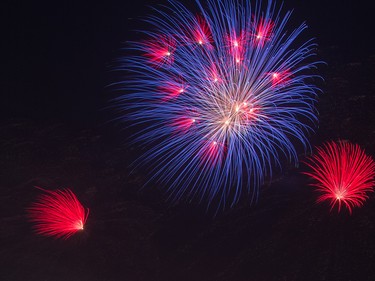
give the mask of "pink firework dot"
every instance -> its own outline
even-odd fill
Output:
[[[330,202],[331,210],[337,205],[339,213],[343,205],[352,213],[352,207],[361,207],[368,197],[369,193],[374,191],[375,164],[373,159],[364,152],[359,145],[344,141],[332,142],[325,143],[322,147],[318,147],[316,153],[308,159],[307,164],[312,170],[305,173],[313,178],[316,182],[312,184],[320,194],[317,200],[318,203],[326,201]]]
[[[35,200],[27,210],[29,219],[34,225],[35,232],[39,235],[65,239],[68,238],[77,232],[83,230],[89,213],[89,209],[85,209],[81,204],[73,192],[69,189],[64,189],[52,191],[43,189],[38,187],[38,188],[46,193],[41,195]]]

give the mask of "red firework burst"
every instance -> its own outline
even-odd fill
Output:
[[[81,204],[73,192],[69,189],[65,189],[53,191],[46,190],[39,188],[45,192],[45,194],[40,195],[36,202],[33,203],[27,210],[31,222],[33,222],[36,233],[45,236],[50,236],[58,238],[67,239],[78,231],[83,230],[89,213],[89,209],[85,209]]]
[[[368,197],[368,192],[373,192],[375,171],[375,164],[372,158],[366,155],[359,145],[342,141],[337,142],[329,142],[318,148],[316,154],[312,156],[306,164],[313,170],[306,173],[318,182],[312,184],[322,194],[318,197],[317,202],[329,201],[332,209],[337,204],[339,213],[342,205],[346,206],[351,214],[353,207],[360,207]]]
[[[176,48],[176,43],[175,39],[171,36],[160,35],[144,43],[143,47],[145,52],[145,55],[155,67],[160,67],[164,64],[172,64],[174,60],[174,52]]]
[[[198,16],[196,18],[196,23],[193,25],[196,26],[192,29],[193,41],[199,44],[200,45],[204,45],[208,47],[208,49],[212,49],[212,45],[211,44],[213,40],[210,28],[206,21],[202,17]]]

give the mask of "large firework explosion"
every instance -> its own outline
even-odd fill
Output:
[[[318,203],[328,201],[331,206],[331,211],[337,204],[339,212],[344,205],[352,214],[352,207],[361,207],[367,198],[369,193],[374,191],[375,181],[375,162],[371,157],[366,155],[359,145],[341,141],[339,142],[327,142],[322,147],[318,147],[316,154],[310,157],[307,163],[312,171],[304,173],[313,178],[316,182],[312,184],[320,194],[317,200]]]
[[[300,34],[308,27],[304,23],[295,29],[286,29],[291,12],[283,13],[271,0],[264,6],[258,1],[208,0],[206,8],[197,0],[198,13],[191,12],[178,2],[170,1],[170,7],[155,11],[155,15],[148,18],[147,22],[152,26],[149,31],[143,31],[144,40],[140,42],[131,42],[128,51],[133,53],[123,59],[122,69],[130,73],[121,86],[126,92],[117,99],[126,122],[137,127],[138,132],[134,137],[135,142],[144,144],[148,151],[141,158],[151,175],[150,180],[159,179],[166,186],[170,200],[177,201],[183,197],[203,199],[223,206],[235,204],[245,194],[250,195],[251,200],[258,198],[258,191],[265,178],[272,176],[272,168],[280,168],[284,162],[298,163],[296,144],[305,149],[309,147],[307,136],[313,129],[317,120],[315,107],[316,95],[319,90],[314,84],[314,70],[319,62],[314,59],[316,46],[312,40],[299,40]]]

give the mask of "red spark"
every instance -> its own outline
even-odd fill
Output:
[[[236,63],[240,63],[243,59],[245,51],[246,37],[243,32],[237,36],[236,32],[232,32],[231,34],[227,36],[226,40],[229,51],[229,54],[235,59]]]
[[[178,131],[179,132],[185,133],[190,129],[192,125],[193,125],[198,121],[194,118],[190,117],[191,118],[187,117],[183,116],[185,117],[180,117],[175,119],[172,123],[172,126],[176,128]]]
[[[204,165],[215,166],[222,163],[222,161],[225,155],[225,149],[226,151],[224,144],[220,143],[216,141],[205,141],[201,150],[200,154],[203,161],[200,163]]]
[[[283,70],[285,71],[274,72],[270,73],[271,77],[272,85],[274,87],[279,86],[283,86],[289,82],[291,78],[291,72],[288,70]]]
[[[155,64],[156,68],[164,64],[172,64],[174,60],[174,52],[176,48],[176,41],[173,37],[169,36],[160,35],[159,38],[147,41],[142,44],[144,44],[143,49],[146,51],[145,56],[149,59],[151,63]]]
[[[159,87],[158,88],[158,89],[160,93],[163,97],[162,100],[164,101],[168,101],[176,98],[185,92],[188,87],[182,83],[176,82],[166,82],[165,84]]]
[[[193,37],[194,42],[199,44],[200,45],[204,45],[208,47],[211,50],[213,46],[211,44],[213,41],[211,31],[209,26],[205,20],[205,19],[200,16],[197,16],[195,26],[192,31]]]
[[[243,118],[247,123],[251,123],[257,121],[259,116],[261,116],[260,111],[261,111],[260,108],[259,108],[252,106],[245,105],[244,107],[243,114],[242,113]]]
[[[222,78],[221,80],[220,75],[218,69],[215,64],[212,64],[211,67],[210,67],[206,70],[207,78],[210,82],[218,83],[222,82]]]
[[[69,189],[65,189],[52,191],[39,188],[45,192],[45,194],[40,195],[36,202],[35,202],[27,209],[30,221],[34,223],[34,227],[37,234],[59,238],[66,239],[68,238],[77,232],[83,230],[89,213],[89,209],[85,209],[81,204],[73,192]]]
[[[337,203],[339,212],[342,205],[346,206],[351,214],[353,207],[360,207],[368,197],[368,192],[373,192],[375,171],[375,164],[372,158],[366,155],[364,151],[356,144],[352,144],[348,142],[341,141],[339,142],[329,142],[318,148],[316,154],[309,158],[307,164],[313,171],[305,173],[318,182],[313,184],[321,194],[318,198],[317,202],[329,201],[332,209]]]
[[[252,35],[254,39],[253,40],[254,43],[259,46],[263,46],[266,42],[270,40],[272,35],[273,29],[275,25],[271,20],[267,19],[261,18],[257,24],[255,24],[254,31]]]

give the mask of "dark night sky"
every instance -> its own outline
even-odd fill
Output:
[[[101,117],[107,101],[111,95],[111,90],[105,87],[118,78],[111,70],[111,64],[122,54],[120,50],[124,41],[134,39],[132,31],[137,28],[137,20],[149,14],[150,10],[147,5],[156,5],[159,1],[147,1],[141,0],[129,5],[127,1],[110,2],[102,1],[82,3],[48,2],[48,4],[14,2],[10,4],[2,4],[2,29],[2,54],[1,83],[2,103],[1,118],[58,119],[75,123],[90,124],[97,122]],[[375,46],[370,42],[372,33],[370,9],[367,4],[357,1],[325,0],[311,1],[301,1],[291,0],[284,3],[287,9],[295,8],[291,24],[306,20],[310,28],[307,36],[316,37],[321,50],[326,50],[333,46],[338,47],[335,51],[335,59],[353,61],[372,54]],[[103,118],[111,118],[110,114]]]

